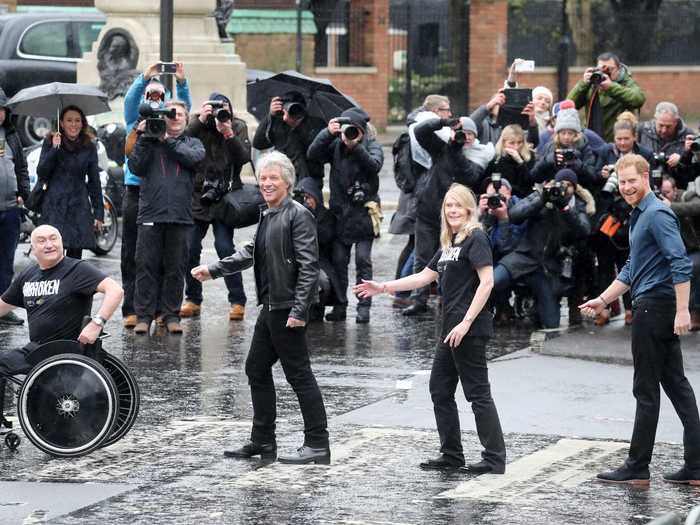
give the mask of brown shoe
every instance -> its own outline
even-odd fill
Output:
[[[134,328],[137,324],[138,320],[136,314],[126,316],[123,320],[123,327],[129,329]]]
[[[239,321],[244,319],[245,311],[245,306],[238,304],[233,304],[230,309],[229,314],[229,320],[235,320]]]
[[[166,325],[168,332],[172,334],[181,334],[183,331],[181,326],[179,322],[175,321],[171,321],[166,324]]]
[[[141,334],[147,334],[149,331],[149,327],[150,329],[149,323],[145,322],[146,321],[141,321],[136,324],[134,328],[134,333]]]
[[[700,330],[700,311],[693,311],[690,313],[691,319],[690,331],[696,331]]]
[[[185,301],[185,303],[181,307],[181,309],[179,313],[180,317],[192,317],[199,316],[201,312],[201,306],[196,304],[189,301]]]

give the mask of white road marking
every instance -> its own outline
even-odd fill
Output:
[[[460,484],[454,489],[439,494],[435,498],[456,499],[467,499],[507,503],[526,502],[550,497],[552,491],[546,487],[573,488],[593,478],[598,470],[604,467],[620,451],[628,448],[629,444],[617,442],[563,439],[556,443],[507,465],[505,475],[482,475]]]

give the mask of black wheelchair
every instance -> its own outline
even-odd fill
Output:
[[[121,360],[103,350],[100,339],[93,345],[82,345],[76,341],[66,340],[57,340],[33,348],[28,358],[32,367],[23,380],[15,376],[4,377],[19,387],[17,406],[17,416],[23,432],[34,445],[45,453],[58,457],[75,457],[85,455],[97,449],[111,445],[120,440],[132,427],[137,417],[140,403],[140,394],[137,382],[131,372]],[[20,437],[11,430],[11,424],[2,418],[0,425],[6,426],[5,445],[13,451],[20,445]]]

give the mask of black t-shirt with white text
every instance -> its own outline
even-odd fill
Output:
[[[93,297],[100,282],[105,279],[106,275],[85,261],[65,257],[55,266],[43,271],[36,263],[24,269],[14,280],[2,296],[3,301],[12,305],[25,308],[27,312],[30,340],[39,343],[62,339],[77,340],[81,330],[84,316],[90,315]]]
[[[482,230],[476,229],[461,242],[445,250],[439,249],[428,264],[428,268],[439,273],[439,282],[442,295],[442,326],[441,331],[443,339],[459,323],[463,320],[473,299],[480,281],[476,269],[493,264],[492,252],[488,237]],[[487,304],[472,323],[467,336],[491,336],[493,332],[492,320],[493,316]]]

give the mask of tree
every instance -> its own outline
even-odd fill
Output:
[[[566,12],[569,26],[571,29],[571,36],[576,48],[576,55],[575,66],[589,66],[593,58],[593,38],[591,8],[591,0],[569,0],[566,4]]]

